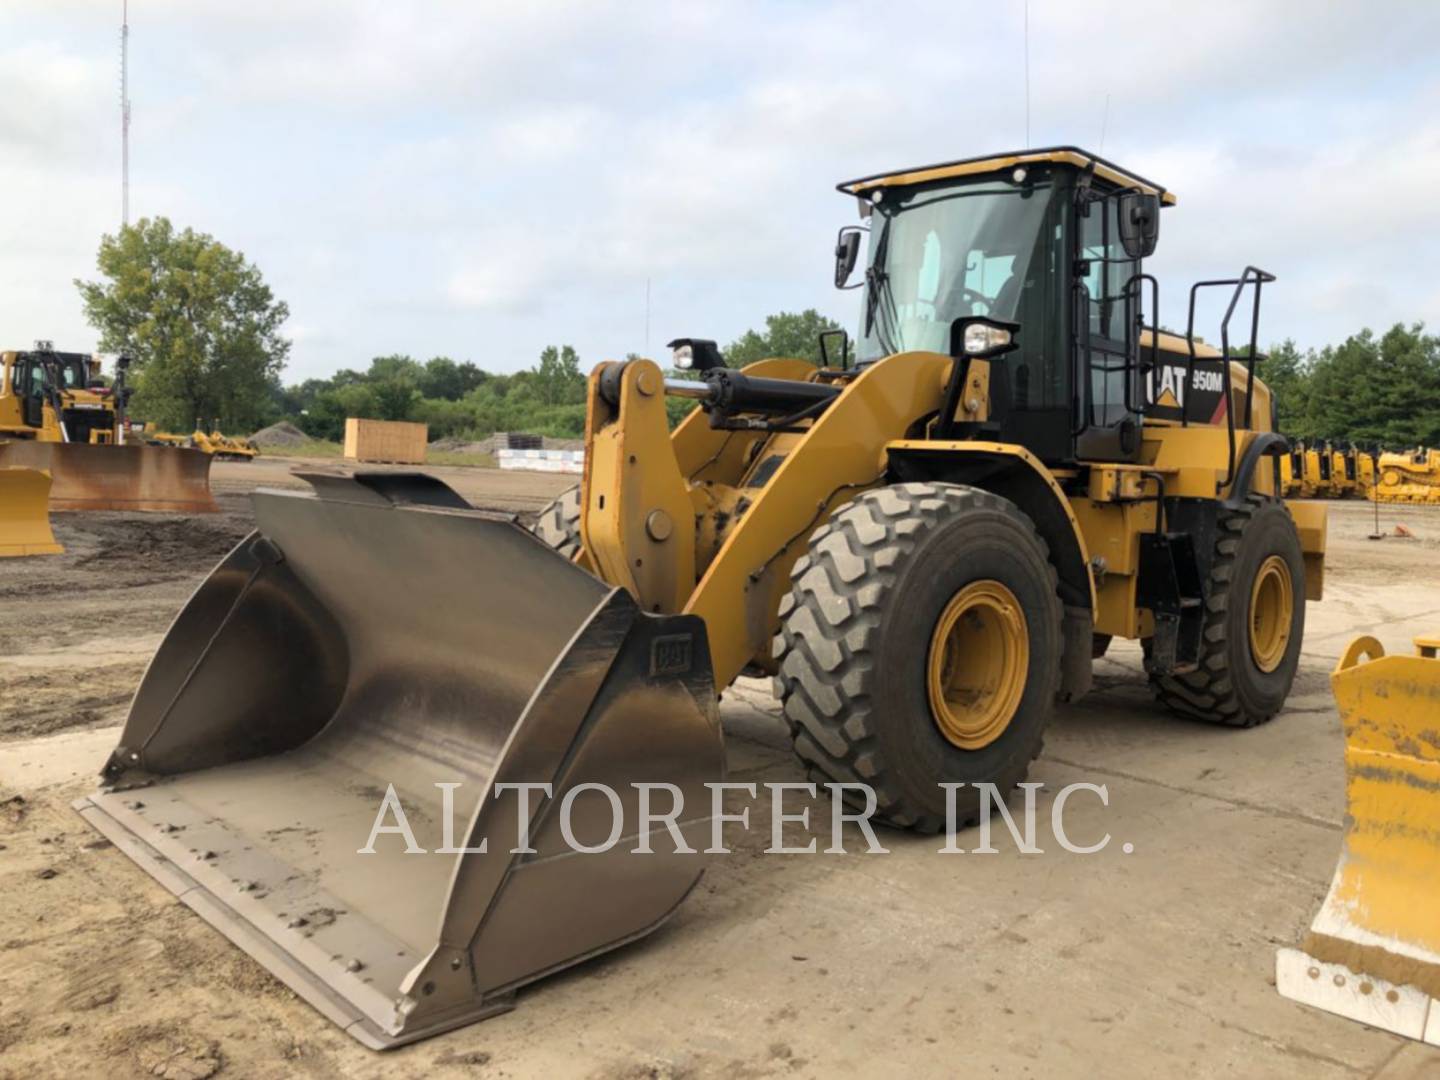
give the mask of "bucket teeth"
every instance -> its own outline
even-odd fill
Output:
[[[256,493],[257,531],[226,557],[178,616],[145,676],[99,792],[76,804],[81,814],[177,896],[346,1031],[374,1048],[398,1045],[509,1009],[518,986],[649,933],[669,916],[699,880],[710,829],[709,781],[722,777],[723,753],[704,622],[696,616],[655,616],[540,543],[508,516],[477,511],[430,478],[311,476],[314,494]],[[640,821],[637,784],[669,784],[684,806],[673,822],[685,845],[675,843],[668,824]],[[518,785],[547,785],[521,803]],[[144,800],[121,792],[143,782]],[[632,854],[642,838],[655,854]],[[614,807],[592,787],[614,792]]]
[[[1277,986],[1283,995],[1383,1029],[1440,1046],[1440,907],[1434,900],[1440,896],[1440,661],[1435,637],[1417,638],[1415,656],[1387,656],[1376,639],[1363,636],[1350,644],[1331,677],[1344,731],[1347,790],[1345,845],[1328,894],[1301,948],[1281,950],[1277,960]]]

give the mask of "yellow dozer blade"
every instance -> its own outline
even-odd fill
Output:
[[[421,474],[307,475],[315,493],[256,492],[257,530],[226,557],[177,618],[142,682],[99,792],[75,804],[85,818],[184,902],[348,1033],[375,1049],[412,1041],[510,1008],[518,986],[649,933],[670,915],[700,879],[713,815],[706,783],[723,777],[723,747],[703,619],[642,613],[627,592],[606,585],[548,548],[508,516],[473,510],[443,483]],[[371,835],[392,792],[415,836]],[[638,784],[674,785],[653,797],[656,816],[678,808],[671,827],[641,816]],[[549,784],[522,803],[511,784]],[[388,828],[401,828],[393,809],[382,814]],[[527,822],[530,852],[518,841]],[[644,837],[654,853],[636,854]]]
[[[0,466],[17,466],[48,471],[53,479],[50,501],[52,511],[114,510],[183,513],[218,513],[209,485],[210,455],[191,449],[132,445],[41,442],[27,439],[0,443]]]
[[[48,507],[51,477],[43,471],[11,467],[0,467],[0,557],[12,557],[63,553],[64,549],[55,539],[49,522]]]
[[[1418,638],[1414,656],[1388,656],[1375,638],[1362,637],[1352,642],[1331,676],[1346,738],[1347,808],[1344,848],[1329,892],[1301,949],[1281,949],[1277,959],[1277,986],[1283,996],[1440,1047],[1440,677],[1439,638]]]

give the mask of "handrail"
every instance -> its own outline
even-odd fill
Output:
[[[1247,380],[1244,424],[1248,431],[1253,419],[1254,370],[1257,357],[1259,312],[1262,285],[1277,280],[1274,275],[1248,264],[1238,278],[1206,280],[1194,283],[1190,291],[1186,338],[1192,367],[1196,359],[1194,335],[1195,308],[1198,291],[1205,287],[1235,285],[1221,325],[1221,354],[1223,389],[1227,421],[1228,457],[1226,478],[1217,486],[1217,490],[1227,487],[1234,481],[1236,463],[1236,447],[1233,390],[1230,365],[1229,325],[1245,286],[1254,284],[1255,292],[1252,314],[1250,343],[1247,356]],[[1182,426],[1188,426],[1188,412],[1182,409]]]

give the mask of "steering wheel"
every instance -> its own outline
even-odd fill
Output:
[[[947,299],[953,303],[957,296],[960,303],[970,303],[972,313],[974,313],[974,305],[978,303],[983,306],[983,313],[988,315],[993,299],[961,285],[951,289]]]

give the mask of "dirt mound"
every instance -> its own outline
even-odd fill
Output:
[[[251,436],[251,441],[258,447],[290,447],[304,444],[310,440],[296,425],[283,421],[260,430]]]

